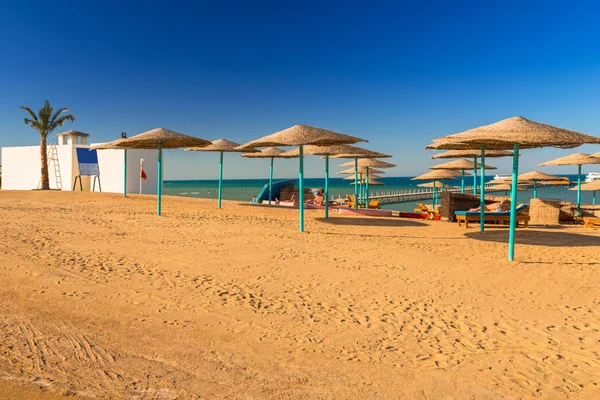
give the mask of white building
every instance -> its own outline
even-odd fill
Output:
[[[79,168],[76,149],[81,148],[89,149],[92,145],[88,144],[89,134],[76,131],[68,131],[57,135],[58,144],[48,144],[48,165],[50,188],[69,191],[73,190],[80,191],[79,181],[74,188],[75,179],[79,174]],[[2,190],[30,190],[37,189],[40,185],[41,172],[40,163],[40,146],[2,147]],[[144,159],[144,168],[147,178],[142,184],[142,194],[156,194],[157,178],[157,150],[127,150],[127,193],[140,193],[140,159]],[[123,193],[124,185],[124,150],[97,150],[100,185],[103,192]],[[83,176],[82,183],[83,191],[92,191],[93,187],[93,177]],[[95,191],[100,191],[99,186],[96,182]]]

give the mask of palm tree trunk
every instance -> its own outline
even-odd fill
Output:
[[[47,147],[46,138],[42,137],[40,144],[41,168],[41,190],[48,190],[50,189],[49,185],[48,164],[47,151]]]

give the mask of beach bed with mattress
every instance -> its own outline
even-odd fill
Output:
[[[459,227],[464,223],[466,229],[468,227],[469,222],[480,222],[480,211],[456,211],[455,214]],[[484,223],[489,223],[504,224],[510,222],[510,212],[484,212]],[[518,214],[528,207],[527,205],[522,205],[516,208],[517,213],[516,218],[517,226],[521,223],[523,223],[524,227],[528,227],[530,216],[527,214]]]

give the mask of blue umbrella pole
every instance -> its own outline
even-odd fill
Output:
[[[304,157],[303,146],[299,146],[299,231],[304,233],[304,184],[303,180],[304,170]]]
[[[475,155],[474,160],[474,164],[473,183],[473,192],[475,196],[477,193],[477,158]]]
[[[269,182],[269,199],[268,204],[271,205],[272,193],[272,187],[273,173],[274,157],[271,157],[270,167]]]
[[[537,181],[534,180],[533,198],[537,198]]]
[[[355,209],[358,209],[358,200],[359,202],[358,195],[358,158],[355,158],[354,161],[355,161],[354,165],[355,173],[354,172],[355,178],[354,192],[355,200]]]
[[[509,239],[508,260],[513,262],[514,258],[514,253],[516,222],[516,206],[517,200],[518,178],[519,149],[519,144],[514,144],[513,164],[512,175],[511,199],[510,220]]]
[[[367,165],[366,169],[366,173],[365,190],[365,208],[368,209],[369,207],[369,168]]]
[[[596,191],[593,191],[592,198],[592,205],[594,205],[595,207],[596,203]]]
[[[124,149],[124,182],[123,197],[127,197],[127,149]]]
[[[433,210],[435,210],[437,203],[437,193],[436,180],[434,180],[433,183],[434,183],[433,188],[433,199],[432,197],[433,205]]]
[[[363,182],[362,173],[359,180],[359,207],[363,206],[362,205],[363,193]]]
[[[462,175],[461,180],[461,193],[464,193],[465,189],[465,171],[463,170],[461,170]]]
[[[329,218],[329,187],[328,183],[329,177],[329,155],[326,155],[325,158],[325,189],[324,187],[325,193],[325,218]]]
[[[582,215],[580,214],[581,200],[581,175],[582,165],[578,165],[578,181],[577,200],[577,207],[578,215]]]
[[[219,173],[218,192],[218,207],[220,210],[222,203],[222,186],[223,166],[223,153],[221,150],[220,155]]]
[[[157,215],[161,216],[161,206],[162,184],[162,144],[158,144],[158,163],[157,167],[158,169],[157,192]]]

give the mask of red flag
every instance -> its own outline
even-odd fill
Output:
[[[141,162],[140,165],[140,175],[141,179],[146,180],[147,180],[147,176],[143,169],[143,162]]]

